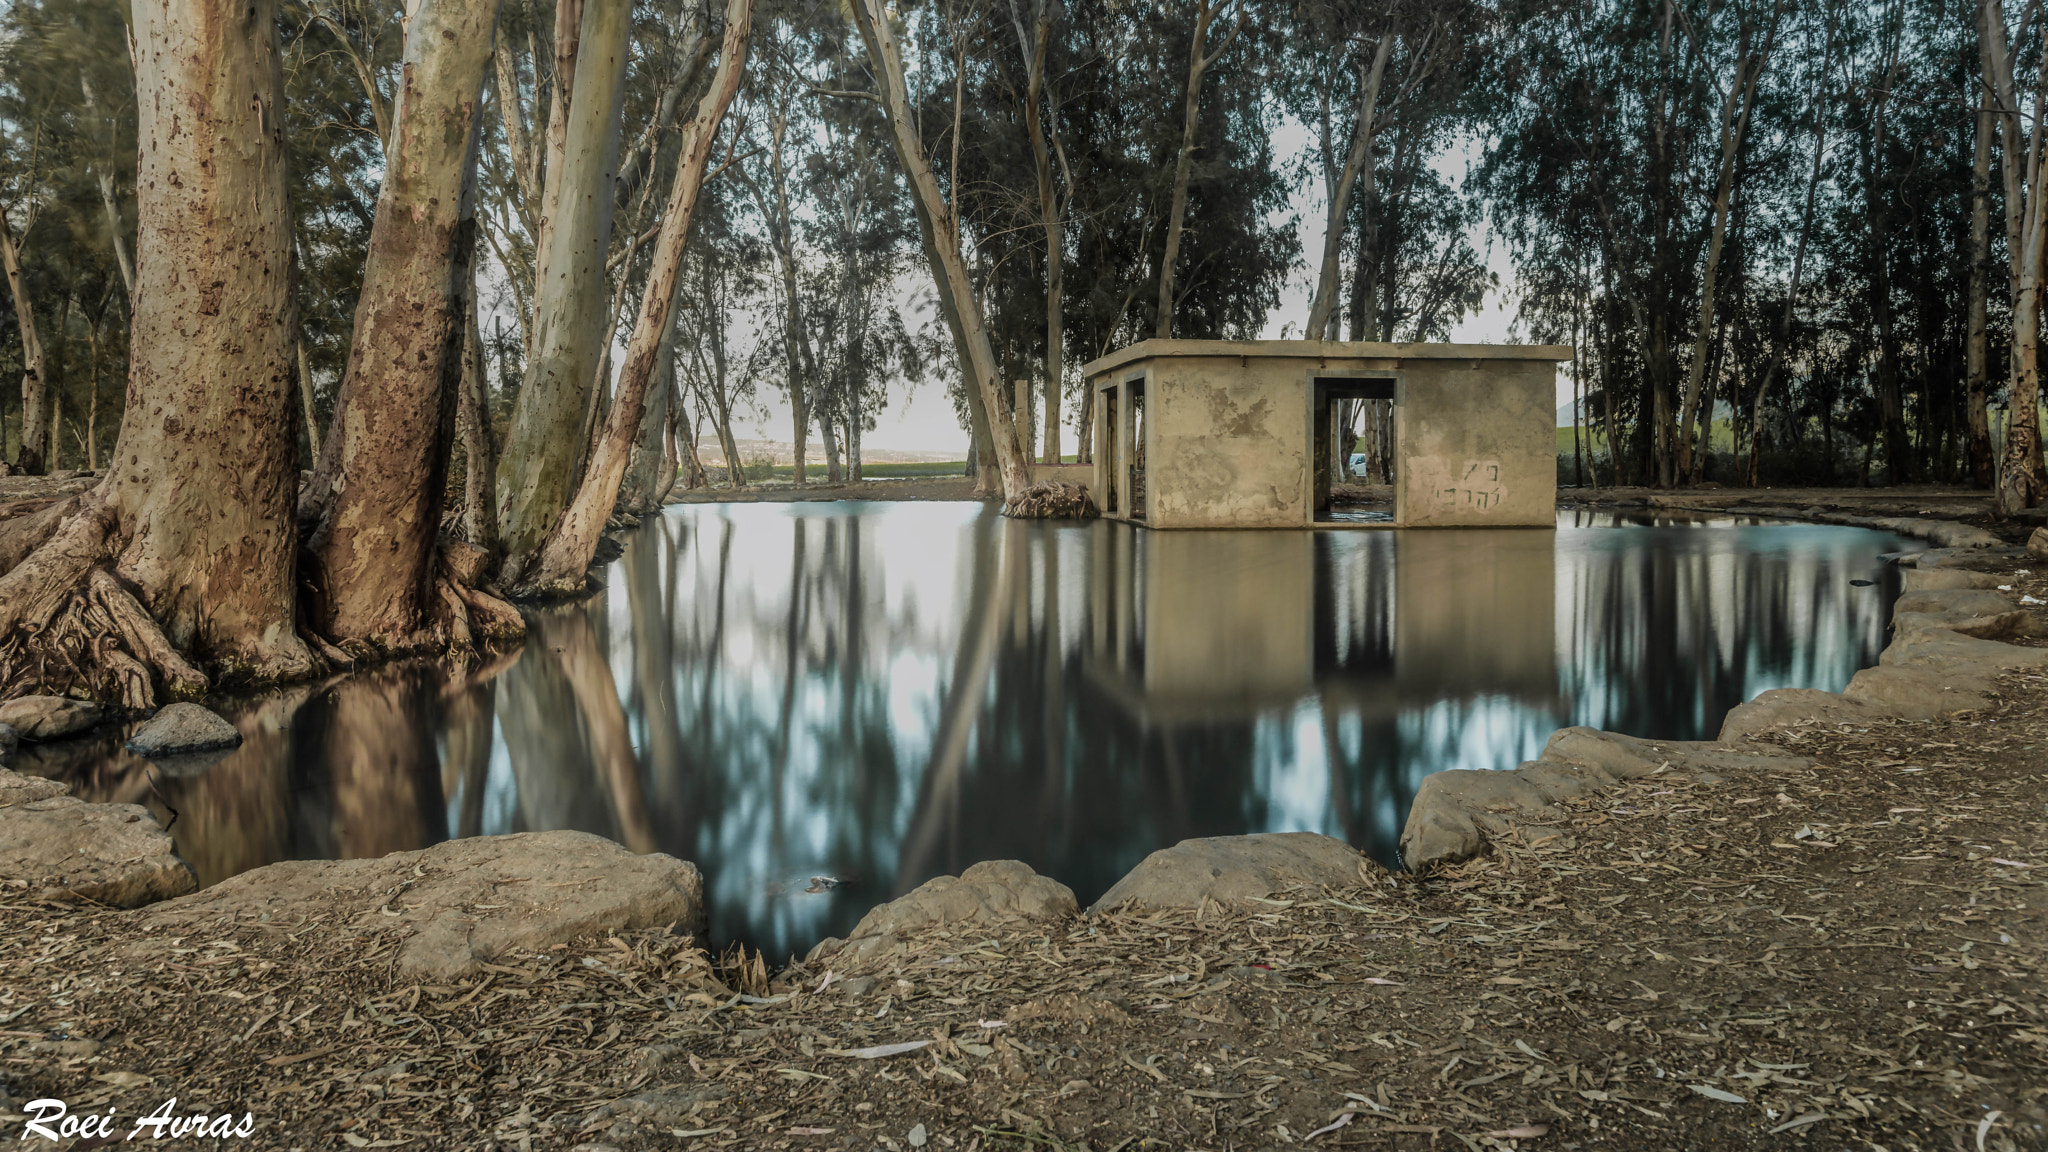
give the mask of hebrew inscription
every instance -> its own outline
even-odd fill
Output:
[[[1432,486],[1433,501],[1443,508],[1485,510],[1500,506],[1505,501],[1505,489],[1501,482],[1501,467],[1497,460],[1465,461],[1461,470],[1454,475],[1449,483]]]

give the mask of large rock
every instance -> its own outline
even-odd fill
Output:
[[[1444,770],[1423,777],[1401,835],[1401,857],[1408,868],[1416,870],[1429,863],[1463,860],[1483,852],[1491,837],[1505,834],[1520,818],[1556,819],[1555,802],[1598,791],[1602,780],[1612,781],[1604,772],[1531,762],[1514,771]],[[1543,769],[1541,776],[1531,775],[1529,769]]]
[[[584,935],[673,924],[694,932],[702,913],[702,879],[694,865],[663,854],[637,855],[609,840],[582,832],[552,831],[446,841],[428,848],[366,860],[281,862],[243,873],[196,894],[149,910],[150,925],[174,930],[268,914],[272,923],[325,914],[336,930],[367,936],[394,929],[409,934],[396,955],[401,974],[432,979],[450,979],[478,972],[481,964],[510,953],[539,951]]]
[[[4,762],[5,758],[17,749],[19,742],[19,733],[9,724],[0,724],[0,762]]]
[[[1385,874],[1380,866],[1344,842],[1313,832],[1291,832],[1190,839],[1150,854],[1091,907],[1091,911],[1107,910],[1129,903],[1155,908],[1195,908],[1207,901],[1226,903],[1265,898],[1299,885],[1357,886],[1362,883],[1378,883]]]
[[[1995,589],[2010,580],[1994,574],[1960,569],[1931,569],[1906,568],[1900,570],[1902,591],[1909,593],[1953,589]]]
[[[173,842],[147,809],[133,804],[90,804],[68,795],[50,795],[15,803],[5,803],[7,795],[29,795],[39,790],[35,784],[21,786],[0,779],[0,860],[0,877],[28,881],[31,891],[44,898],[84,900],[126,909],[190,893],[197,884],[190,867],[175,854]]]
[[[237,747],[242,741],[242,736],[235,726],[220,716],[195,703],[177,702],[164,707],[137,729],[124,746],[130,751],[151,759]]]
[[[846,967],[893,952],[902,935],[931,925],[962,923],[997,923],[1069,915],[1077,911],[1077,900],[1068,886],[1035,873],[1029,866],[1015,860],[983,861],[966,868],[959,877],[943,876],[931,879],[905,895],[868,911],[846,940],[828,938],[811,951],[812,958],[833,953],[835,965]]]
[[[1718,735],[1720,741],[1729,742],[1752,738],[1772,729],[1809,722],[1830,726],[1843,724],[1864,725],[1893,715],[1885,709],[1849,699],[1839,694],[1813,689],[1769,689],[1748,702],[1737,706],[1727,714]]]
[[[70,793],[70,787],[66,784],[44,778],[19,774],[0,767],[0,809]]]
[[[1954,589],[1933,589],[1905,592],[1894,602],[1893,617],[1908,613],[1922,613],[1952,616],[1959,618],[1994,616],[2012,611],[2018,606],[2013,600],[1993,589],[1958,588]]]
[[[23,740],[48,740],[71,734],[91,727],[99,722],[101,711],[97,704],[54,696],[23,696],[0,704],[0,723],[12,727]]]
[[[1962,635],[1947,627],[1902,627],[1895,629],[1894,641],[1880,654],[1880,666],[1918,665],[1951,672],[1988,673],[2000,669],[2048,665],[2048,648],[2029,647]]]
[[[2030,535],[2026,543],[2026,552],[2037,559],[2048,560],[2048,528],[2036,528]]]
[[[1899,612],[1892,618],[1895,636],[1919,629],[1939,628],[1973,638],[1995,640],[2030,638],[2041,634],[2040,625],[2031,612],[2015,608],[2007,611],[1985,615],[1966,615],[1956,612]]]
[[[1510,834],[1516,826],[1530,822],[1551,823],[1563,817],[1558,805],[1570,799],[1600,793],[1621,780],[1648,777],[1707,784],[1720,781],[1721,773],[1742,770],[1801,770],[1811,765],[1803,758],[1776,755],[1771,747],[1696,741],[1654,741],[1583,727],[1570,727],[1554,732],[1539,760],[1527,762],[1510,772],[1461,770],[1439,772],[1423,777],[1400,840],[1403,860],[1410,869],[1466,859],[1483,851],[1491,839]]]
[[[1982,711],[1990,706],[1991,677],[1963,671],[1945,671],[1919,666],[1879,666],[1858,671],[1842,694],[1847,700],[1911,720],[1941,719],[1966,711]]]

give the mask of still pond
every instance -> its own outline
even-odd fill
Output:
[[[635,530],[597,598],[536,613],[524,648],[471,668],[413,662],[215,705],[245,732],[245,745],[208,766],[165,774],[119,748],[127,728],[21,751],[16,768],[72,780],[84,796],[150,805],[205,884],[280,859],[373,856],[461,836],[571,827],[694,861],[705,872],[711,939],[748,942],[778,959],[849,928],[870,906],[981,859],[1018,858],[1093,899],[1150,851],[1193,836],[1308,829],[1343,838],[1392,864],[1409,801],[1422,775],[1445,768],[1514,768],[1562,724],[1583,724],[1663,738],[1712,738],[1726,709],[1769,687],[1840,688],[1882,648],[1897,577],[1878,558],[1901,540],[1862,529],[1717,521],[1637,521],[1566,511],[1551,530],[1150,532],[1105,522],[1075,525],[1006,521],[978,503],[764,503],[680,506]]]

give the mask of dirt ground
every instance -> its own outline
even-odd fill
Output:
[[[391,930],[331,931],[317,914],[296,923],[235,922],[139,952],[134,914],[32,903],[0,883],[0,1140],[18,1135],[26,1101],[47,1097],[118,1117],[115,1138],[174,1095],[178,1114],[253,1116],[250,1139],[183,1139],[174,1147],[510,1149],[1238,1150],[1309,1146],[1385,1149],[2048,1149],[2048,674],[2006,673],[1994,709],[1941,721],[1791,730],[1777,744],[1816,763],[1811,771],[1736,774],[1713,786],[1638,780],[1476,861],[1426,877],[1369,874],[1355,888],[1299,890],[1248,909],[1087,915],[996,930],[927,931],[874,971],[837,972],[826,962],[770,974],[756,957],[708,957],[683,935],[638,931],[502,960],[477,977],[444,986],[395,979]],[[2015,592],[2048,600],[2046,567],[2014,578]]]
[[[927,932],[876,973],[828,976],[825,963],[767,976],[752,963],[720,964],[679,936],[638,932],[503,961],[476,979],[439,987],[393,982],[389,939],[322,932],[320,923],[238,923],[170,943],[175,960],[125,960],[133,914],[0,902],[0,1077],[14,1104],[49,1096],[131,1120],[176,1095],[181,1110],[254,1114],[259,1148],[623,1148],[1254,1149],[1297,1145],[1386,1148],[2010,1149],[2048,1147],[2048,891],[2048,675],[2012,673],[1993,714],[1786,736],[1780,743],[1821,767],[1688,789],[1642,780],[1475,862],[1428,878],[1381,876],[1350,890],[1302,890],[1246,911],[1105,914],[997,931]],[[923,1041],[914,1051],[865,1059],[861,1049]]]

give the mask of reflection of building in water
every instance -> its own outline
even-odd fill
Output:
[[[1557,698],[1554,532],[1508,529],[1447,533],[1365,534],[1187,532],[1138,534],[1116,525],[1100,524],[1091,554],[1092,629],[1084,666],[1092,685],[1150,723],[1203,722],[1288,708],[1314,693],[1341,711],[1395,713],[1408,704],[1478,696],[1503,696],[1545,706]]]
[[[1291,704],[1313,687],[1314,539],[1309,533],[1263,534],[1200,532],[1139,535],[1114,524],[1100,524],[1091,558],[1091,577],[1096,591],[1092,650],[1085,665],[1093,684],[1154,720],[1203,719]]]

